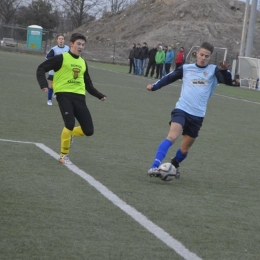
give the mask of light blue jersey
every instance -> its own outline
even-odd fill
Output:
[[[207,104],[210,97],[214,91],[219,82],[228,85],[232,85],[232,81],[230,72],[226,70],[220,70],[216,65],[210,64],[204,67],[201,67],[196,64],[186,64],[182,66],[171,72],[155,83],[153,85],[152,91],[155,91],[179,79],[182,79],[182,88],[179,100],[176,104],[176,108],[180,109],[189,114],[193,116],[204,117],[206,112]]]
[[[70,48],[68,47],[70,46],[65,45],[62,47],[60,47],[57,45],[53,47],[46,56],[46,60],[47,60],[57,55],[61,54],[65,52],[68,52]],[[50,72],[49,70],[49,75],[54,75],[54,71],[52,69]]]
[[[215,71],[217,66],[211,64],[203,68],[199,67],[194,64],[183,65],[183,76],[182,81],[183,81],[181,93],[179,100],[176,104],[176,108],[180,109],[192,115],[200,117],[204,117],[206,112],[207,104],[210,97],[218,84],[218,81],[215,75]]]
[[[174,82],[179,79],[182,79],[182,87],[180,97],[171,113],[171,123],[179,124],[182,128],[182,134],[185,138],[182,147],[177,150],[175,157],[171,160],[171,164],[176,168],[176,178],[179,178],[179,165],[187,156],[189,149],[193,142],[198,136],[199,131],[202,125],[206,110],[208,101],[219,82],[228,85],[232,85],[231,75],[224,63],[220,65],[220,69],[215,65],[210,64],[202,67],[197,64],[185,64],[179,67],[174,71],[169,73],[161,79],[153,84],[152,87],[148,85],[148,90],[157,91],[157,90]],[[171,129],[167,138],[162,141],[158,147],[156,153],[155,158],[148,173],[149,176],[153,177],[162,177],[158,168],[165,158],[168,151],[180,133],[171,125]],[[190,140],[185,137],[189,136]],[[178,135],[175,136],[176,132]]]

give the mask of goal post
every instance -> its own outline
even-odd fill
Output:
[[[220,61],[226,61],[227,57],[227,48],[223,47],[214,47],[214,51],[209,62],[217,65]],[[197,58],[196,59],[196,54],[200,46],[192,46],[187,55],[186,54],[186,58],[185,63],[191,64],[189,63],[195,63]]]
[[[240,86],[243,87],[255,89],[258,88],[258,84],[260,76],[260,59],[239,56],[238,58],[239,60],[239,72]]]

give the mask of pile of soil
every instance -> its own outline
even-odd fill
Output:
[[[245,2],[225,0],[140,0],[117,14],[107,13],[100,19],[79,27],[75,31],[83,33],[87,37],[89,46],[100,46],[99,51],[105,50],[115,45],[122,50],[116,55],[125,57],[132,43],[140,43],[147,42],[150,48],[155,44],[172,45],[176,51],[182,45],[187,51],[193,46],[200,45],[201,42],[207,41],[218,47],[226,47],[230,53],[239,54],[245,7]],[[252,57],[258,57],[259,53],[260,35],[260,15],[258,11],[253,46]]]

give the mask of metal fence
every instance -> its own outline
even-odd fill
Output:
[[[104,40],[103,39],[99,39],[95,41],[87,40],[85,48],[83,52],[83,58],[94,61],[116,64],[128,65],[128,58],[130,50],[130,46],[129,41],[121,41],[108,39]],[[44,30],[42,38],[42,50],[38,51],[36,50],[29,50],[26,48],[27,34],[27,28],[23,27],[6,25],[0,25],[0,41],[4,38],[12,38],[16,41],[17,45],[16,47],[1,46],[0,48],[3,50],[25,52],[47,55],[46,54],[50,49],[50,48],[56,45],[56,41],[54,37],[56,32]],[[211,63],[218,64],[219,60],[223,60],[223,54],[219,51],[214,51],[213,55],[211,58]],[[226,59],[227,63],[231,65],[233,60],[237,60],[238,56],[238,53],[227,52]],[[174,48],[175,55],[177,54],[178,50]],[[173,69],[175,68],[175,64],[173,61],[172,68]],[[187,59],[186,63],[190,63],[190,59]],[[66,44],[69,44],[66,36]]]
[[[128,42],[109,42],[101,43],[91,42],[87,41],[83,54],[84,58],[88,60],[104,62],[117,64],[128,65],[129,61],[128,60],[130,49]],[[218,65],[219,62],[223,60],[224,56],[224,51],[215,49],[213,54],[210,60],[210,63]],[[233,61],[238,59],[238,53],[230,52],[227,49],[227,53],[225,57],[227,64],[230,64],[231,68]],[[192,63],[196,62],[196,58],[192,59],[187,56],[186,63]],[[174,48],[175,58],[178,50]],[[172,69],[175,68],[175,63],[173,60]],[[236,72],[238,68],[235,68]]]
[[[49,38],[50,32],[46,30],[43,30],[42,41],[42,48],[41,50],[37,50],[27,49],[26,45],[27,41],[27,27],[22,27],[11,25],[0,25],[0,41],[4,38],[13,38],[16,43],[16,47],[4,46],[0,46],[1,50],[15,51],[20,52],[27,52],[41,54],[45,54],[50,48],[50,40]]]

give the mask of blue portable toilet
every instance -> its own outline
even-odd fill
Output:
[[[42,38],[43,28],[41,26],[35,25],[31,25],[27,27],[27,49],[36,50],[41,50],[42,48]]]

